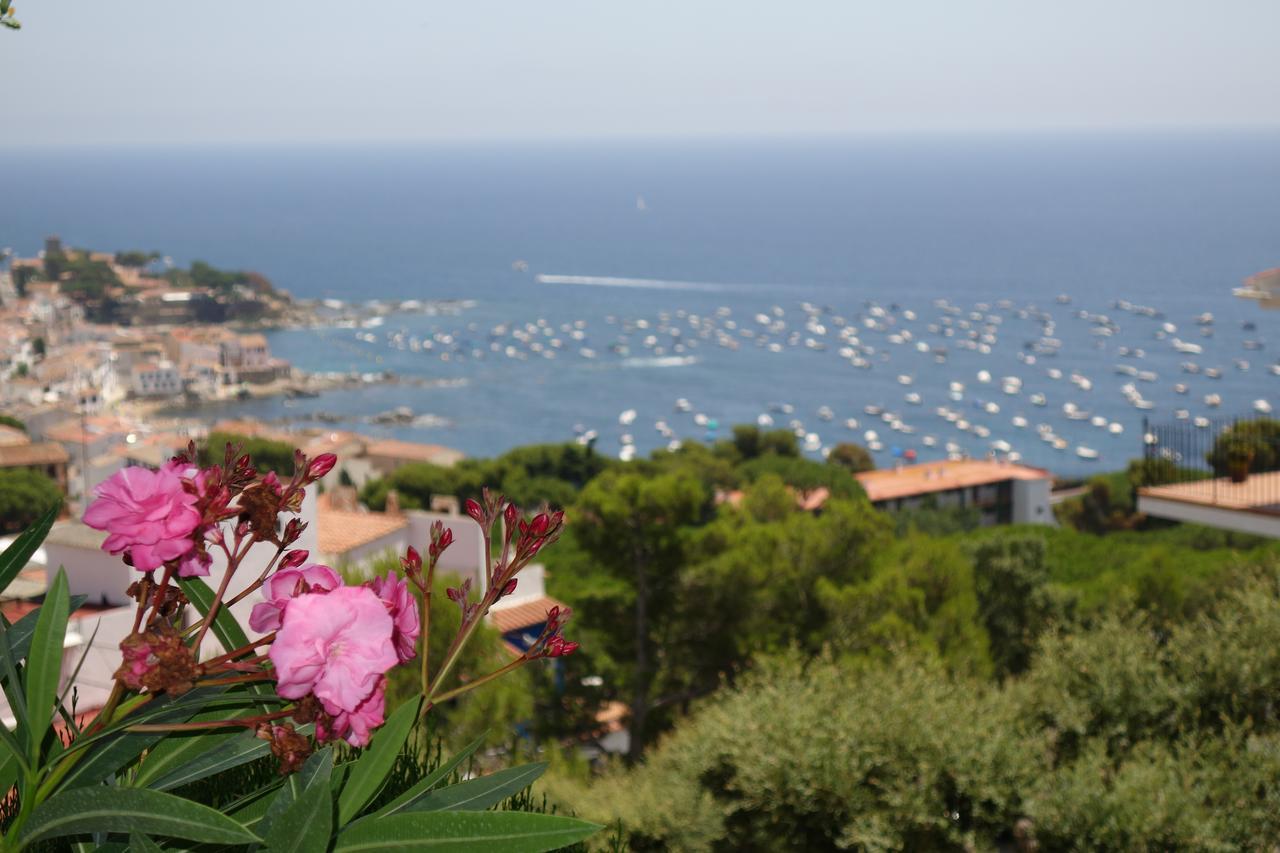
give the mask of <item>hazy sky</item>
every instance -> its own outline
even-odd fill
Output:
[[[1280,127],[1280,70],[1274,41],[1280,32],[1280,0],[645,0],[456,0],[450,4],[425,0],[259,0],[205,4],[183,0],[17,0],[20,32],[0,31],[0,144],[155,142],[159,143],[314,142],[846,134],[874,132],[1183,127]]]

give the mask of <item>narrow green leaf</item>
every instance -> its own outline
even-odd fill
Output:
[[[329,759],[317,762],[306,782],[298,780],[301,789],[296,798],[284,811],[273,819],[269,831],[265,832],[264,839],[269,850],[273,853],[308,853],[327,849],[333,827],[333,797],[329,782],[332,769],[331,750],[325,750],[330,753]]]
[[[147,706],[86,739],[83,747],[87,752],[67,775],[60,786],[64,789],[96,784],[112,776],[166,736],[166,732],[126,732],[121,730],[129,725],[144,723],[181,723],[190,721],[193,716],[209,705],[240,707],[251,711],[257,705],[249,704],[245,695],[231,695],[223,688],[199,688],[175,698],[162,696]]]
[[[211,626],[211,630],[228,652],[248,645],[249,641],[246,634],[230,610],[221,606]],[[201,578],[178,578],[177,581],[183,592],[202,617],[206,616],[212,606],[215,593]]]
[[[373,814],[383,816],[400,812],[425,795],[474,754],[483,742],[484,734],[465,746],[462,750],[420,781]]]
[[[161,849],[150,837],[145,834],[136,832],[129,835],[129,849],[135,853],[160,853]]]
[[[12,581],[27,564],[31,557],[43,542],[62,508],[60,503],[49,509],[44,515],[17,537],[0,555],[0,592],[4,591]]]
[[[28,655],[33,634],[40,615],[40,608],[28,613],[8,628],[10,646],[15,659],[22,660]],[[87,595],[75,595],[70,598],[69,610],[73,613],[87,601]]]
[[[241,765],[270,753],[270,742],[257,737],[253,731],[244,731],[229,739],[219,739],[207,750],[148,784],[150,789],[163,791],[175,788]]]
[[[125,833],[137,832],[217,843],[240,844],[260,842],[258,837],[233,820],[206,806],[165,793],[144,789],[90,787],[63,791],[34,809],[19,839],[25,845],[38,840],[90,832]]]
[[[421,702],[419,698],[406,702],[394,711],[374,737],[372,742],[355,763],[339,798],[338,826],[343,826],[350,822],[374,796],[385,781],[387,775],[405,742],[419,713]]]
[[[499,771],[489,775],[435,790],[408,806],[402,811],[477,811],[486,809],[498,804],[528,787],[546,771],[547,763],[534,763]]]
[[[314,783],[322,785],[326,788],[330,801],[333,797],[333,789],[331,783],[334,764],[334,751],[332,747],[327,747],[310,756],[301,769],[287,778],[283,786],[257,824],[256,830],[259,834],[269,838],[272,827],[276,819],[291,807],[302,792]]]
[[[332,853],[360,853],[364,851],[435,851],[442,853],[540,853],[561,848],[585,839],[600,829],[599,825],[565,817],[519,812],[430,812],[397,814],[375,820],[363,821],[344,832],[338,838]]]
[[[17,724],[13,733],[2,725],[3,733],[0,737],[6,745],[18,755],[26,765],[29,760],[27,753],[19,744],[26,739],[29,728],[27,702],[22,680],[16,668],[16,659],[12,653],[8,640],[9,626],[0,620],[0,685]]]
[[[69,614],[69,592],[65,572],[60,567],[46,595],[33,636],[25,670],[28,707],[30,752],[33,764],[39,762],[41,743],[52,720],[61,676],[65,637]]]

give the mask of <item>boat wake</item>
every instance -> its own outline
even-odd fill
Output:
[[[625,368],[664,368],[690,366],[698,362],[698,358],[694,356],[663,356],[659,357],[635,357],[624,359],[620,365]]]
[[[722,292],[742,289],[741,285],[733,285],[712,283],[618,277],[539,274],[534,279],[540,284],[555,284],[634,288],[685,291]]]

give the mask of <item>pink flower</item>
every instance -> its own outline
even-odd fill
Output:
[[[374,691],[381,676],[398,662],[392,639],[394,625],[386,607],[376,594],[367,587],[340,586],[329,592],[303,594],[289,600],[284,608],[282,624],[268,654],[275,668],[279,696],[298,700],[313,692],[331,715],[356,712]]]
[[[402,663],[415,657],[415,643],[420,632],[419,612],[416,600],[411,594],[408,581],[398,579],[390,570],[385,578],[375,578],[367,584],[381,599],[392,618],[394,627],[393,640],[398,658]]]
[[[331,714],[327,703],[322,703],[330,714],[330,725],[326,725],[323,716],[316,723],[316,736],[318,741],[323,742],[343,737],[351,746],[362,747],[368,745],[373,729],[383,724],[385,717],[385,695],[386,677],[379,678],[373,692],[352,712],[340,711]]]
[[[198,497],[185,490],[182,477],[183,466],[170,463],[157,472],[134,466],[122,469],[96,488],[97,499],[86,510],[83,520],[89,526],[110,533],[101,547],[115,556],[124,553],[135,568],[145,572],[155,570],[168,561],[184,556],[196,546],[192,534],[200,523],[202,515],[194,508]]]
[[[250,614],[250,628],[259,633],[266,633],[278,629],[281,624],[281,613],[290,599],[310,591],[325,592],[335,589],[343,584],[340,577],[331,567],[319,564],[310,564],[295,568],[278,570],[263,584],[262,589],[265,600],[255,605]]]

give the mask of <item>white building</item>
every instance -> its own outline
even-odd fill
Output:
[[[141,397],[169,397],[179,395],[183,389],[182,379],[176,365],[168,361],[158,361],[156,362],[147,362],[134,366],[131,371],[131,390],[134,395]]]
[[[856,476],[872,503],[879,508],[894,511],[926,508],[976,508],[984,525],[1016,523],[1056,524],[1050,503],[1052,475],[1045,470],[1006,462],[983,460],[959,460],[927,463],[860,473]]]

